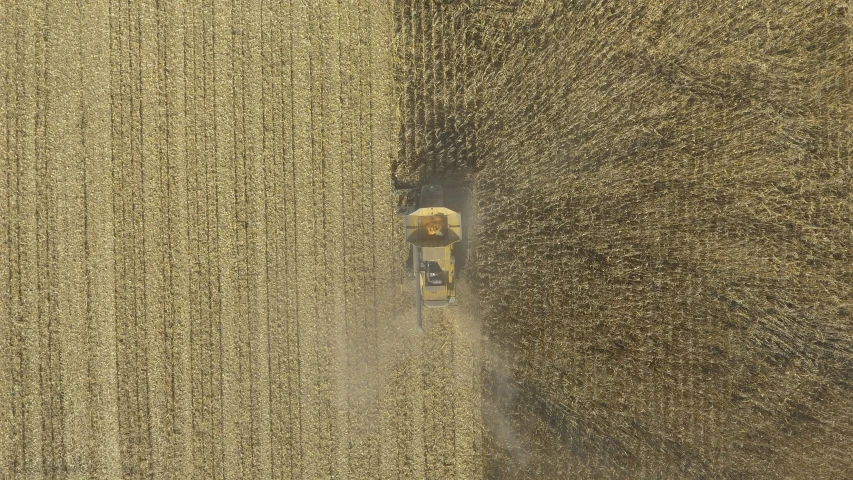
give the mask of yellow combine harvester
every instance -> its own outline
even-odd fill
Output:
[[[441,307],[456,304],[455,285],[455,266],[454,245],[461,240],[462,234],[461,214],[444,207],[443,188],[438,185],[424,185],[421,190],[417,203],[417,209],[413,211],[408,206],[401,212],[404,216],[406,241],[412,245],[412,273],[416,281],[416,303],[418,328],[422,333],[422,306],[431,307]]]

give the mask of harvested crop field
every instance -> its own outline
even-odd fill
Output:
[[[474,478],[482,475],[479,394],[473,342],[458,334],[451,313],[427,316],[428,334],[416,337],[409,288],[401,288],[403,247],[388,188],[395,131],[392,62],[393,10],[387,1],[367,0],[356,2],[217,2],[4,2],[0,7],[0,133],[0,342],[0,478]]]
[[[422,2],[402,13],[401,43],[406,85],[398,96],[404,115],[398,142],[400,175],[432,175],[438,165],[470,180],[477,204],[475,280],[481,308],[486,477],[491,478],[849,478],[853,469],[853,196],[853,33],[848,2],[729,1],[725,2],[494,1]]]

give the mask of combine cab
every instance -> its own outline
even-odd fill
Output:
[[[455,287],[455,266],[454,245],[461,240],[462,233],[461,214],[444,207],[443,188],[438,185],[424,185],[416,202],[403,204],[398,213],[405,218],[405,240],[411,244],[411,275],[416,279],[416,303],[418,328],[422,332],[422,306],[431,307],[441,307],[456,304]]]

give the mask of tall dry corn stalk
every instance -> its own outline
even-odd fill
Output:
[[[477,283],[489,339],[511,354],[503,375],[485,367],[485,395],[499,395],[494,408],[513,421],[513,446],[496,441],[496,425],[486,431],[490,477],[612,477],[841,478],[853,470],[853,230],[853,46],[850,11],[847,2],[726,1],[714,3],[565,1],[471,2],[398,2],[398,44],[401,126],[397,172],[414,177],[460,173],[472,178],[478,198]]]

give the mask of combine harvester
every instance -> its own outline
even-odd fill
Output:
[[[411,246],[411,266],[409,272],[410,277],[416,280],[415,293],[418,330],[423,333],[422,318],[422,306],[431,307],[442,307],[456,304],[455,282],[456,278],[456,260],[453,246],[462,239],[461,214],[445,207],[443,191],[441,185],[424,185],[415,201],[411,198],[414,189],[395,189],[395,194],[399,195],[403,192],[403,204],[398,207],[398,215],[404,217],[405,227],[405,239]]]

